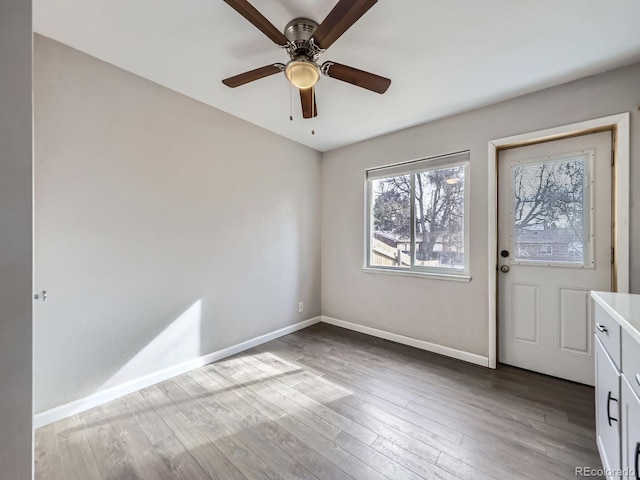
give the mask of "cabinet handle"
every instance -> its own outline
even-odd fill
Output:
[[[596,327],[599,331],[603,333],[607,333],[608,331],[608,329],[603,325],[599,323],[596,323]]]
[[[618,419],[611,416],[610,411],[610,404],[612,400],[616,402],[617,404],[618,400],[612,397],[612,392],[610,391],[608,392],[607,405],[607,414],[609,426],[612,426],[611,420],[616,422],[619,420]]]
[[[638,384],[639,386],[640,384],[640,374],[637,374],[635,375],[636,381]]]
[[[637,442],[636,446],[635,459],[635,474],[636,480],[640,480],[640,468],[639,470],[640,464],[639,460],[640,454],[640,442]]]

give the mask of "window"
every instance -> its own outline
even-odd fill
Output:
[[[566,155],[521,161],[513,165],[511,175],[512,209],[511,220],[513,257],[511,263],[534,264],[538,263],[580,267],[592,265],[591,252],[591,211],[590,184],[592,151],[584,151]]]
[[[373,270],[456,276],[466,276],[469,272],[467,251],[468,237],[468,215],[467,182],[469,163],[469,151],[450,155],[373,169],[366,171],[367,187],[367,249],[365,267]]]

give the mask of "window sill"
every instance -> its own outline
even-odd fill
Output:
[[[471,282],[472,276],[465,274],[451,274],[428,272],[404,271],[380,268],[363,267],[363,271],[367,273],[387,275],[405,276],[429,279],[449,281],[467,283]]]

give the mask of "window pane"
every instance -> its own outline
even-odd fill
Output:
[[[517,166],[513,168],[514,242],[514,260],[519,261],[576,263],[581,265],[585,263],[585,250],[584,246],[585,228],[584,214],[585,210],[584,201],[585,157],[567,160],[555,160],[539,163]]]
[[[465,167],[460,165],[455,167],[439,169],[415,174],[415,266],[464,269],[465,264],[464,253],[464,201]]]
[[[372,232],[370,258],[370,265],[385,266],[410,267],[410,237],[411,233],[410,222],[410,204],[411,182],[410,175],[371,180],[372,194]]]

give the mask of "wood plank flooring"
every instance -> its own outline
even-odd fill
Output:
[[[575,467],[602,468],[595,444],[594,389],[503,365],[493,371],[324,324],[319,324],[156,385],[36,431],[36,478],[40,480],[217,479],[333,479],[398,480],[440,479],[549,480],[575,479]]]

